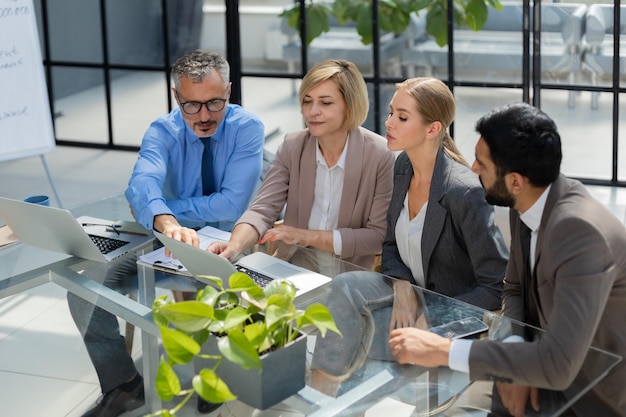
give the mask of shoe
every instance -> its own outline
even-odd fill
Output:
[[[320,369],[311,369],[309,379],[307,381],[307,385],[316,390],[326,395],[336,398],[341,387],[342,382],[349,378],[349,374],[338,376],[333,375]]]
[[[207,414],[218,409],[223,403],[212,403],[205,400],[199,396],[198,395],[197,410],[198,412],[202,414]]]
[[[82,417],[117,417],[126,412],[140,407],[145,404],[144,393],[144,386],[142,381],[134,390],[127,392],[117,388],[105,394],[98,400],[96,405],[85,413]]]

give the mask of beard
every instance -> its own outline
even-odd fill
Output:
[[[485,194],[486,200],[489,204],[498,206],[509,207],[514,207],[515,199],[513,195],[509,192],[507,188],[504,180],[504,176],[498,176],[495,182],[491,188],[486,188],[482,181],[481,179],[480,181],[483,186],[485,190]]]

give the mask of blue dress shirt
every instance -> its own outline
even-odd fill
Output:
[[[138,157],[125,194],[138,222],[148,229],[152,229],[154,216],[161,214],[173,214],[180,224],[187,227],[201,227],[208,224],[230,232],[236,221],[247,208],[260,180],[264,140],[264,127],[259,118],[237,105],[229,104],[223,121],[211,138],[211,144],[216,191],[208,196],[203,196],[201,167],[204,144],[185,123],[178,108],[153,122],[144,135]]]

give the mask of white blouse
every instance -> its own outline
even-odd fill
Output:
[[[337,229],[341,198],[343,189],[347,149],[348,140],[346,143],[337,163],[332,167],[328,167],[319,147],[318,143],[316,147],[316,159],[317,163],[313,203],[308,224],[308,228],[314,230],[333,230],[333,243],[335,255],[340,256],[342,247],[341,236]]]
[[[416,283],[421,286],[425,286],[425,281],[422,257],[421,242],[428,202],[424,203],[417,215],[411,220],[409,219],[408,196],[408,192],[405,197],[404,204],[397,221],[395,229],[395,234],[398,250],[403,263],[409,267]]]

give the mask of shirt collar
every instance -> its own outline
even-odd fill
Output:
[[[520,218],[529,229],[534,232],[539,228],[541,222],[542,216],[550,189],[551,189],[551,184],[546,187],[544,191],[534,204],[525,212],[520,214]]]
[[[345,144],[341,154],[337,163],[335,166],[339,167],[344,170],[345,170],[345,166],[347,150],[348,145],[349,137],[348,137]],[[316,139],[316,159],[317,163],[322,164],[326,166],[326,162],[321,152],[317,138]]]

